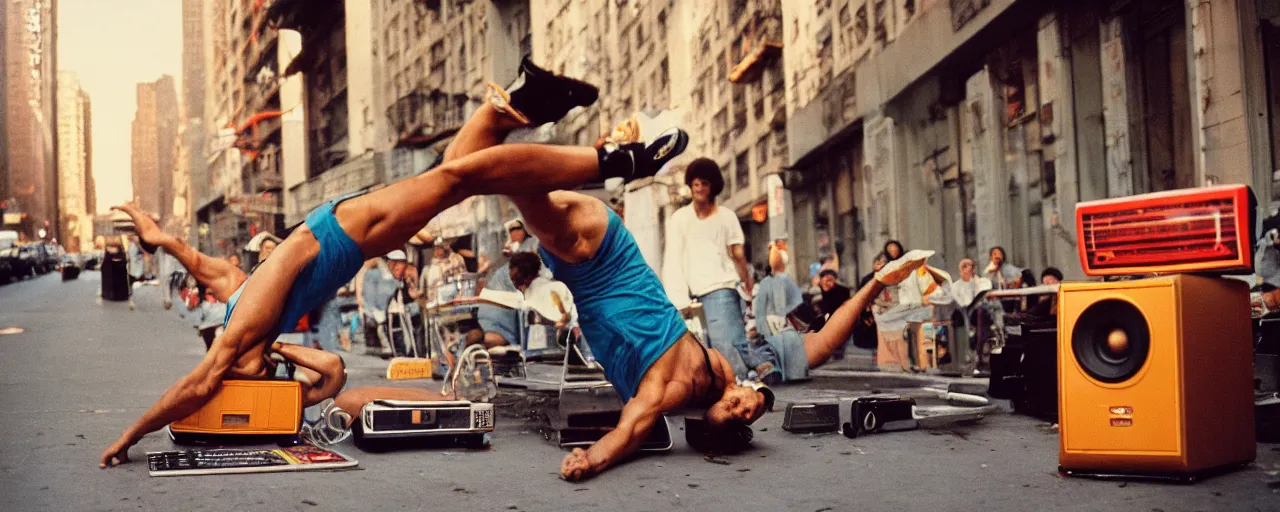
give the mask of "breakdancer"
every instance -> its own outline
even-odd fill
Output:
[[[227,326],[195,369],[170,387],[161,398],[100,455],[100,468],[128,461],[127,450],[143,436],[196,411],[211,398],[224,378],[264,376],[269,366],[269,348],[276,334],[319,305],[356,274],[366,257],[384,254],[402,246],[438,213],[472,195],[544,193],[609,178],[636,179],[652,175],[682,151],[688,136],[675,130],[647,147],[642,143],[613,144],[599,148],[515,144],[495,147],[501,140],[475,141],[469,146],[485,150],[461,152],[458,145],[467,146],[467,135],[461,133],[446,153],[446,162],[426,173],[367,194],[336,199],[313,210],[260,268],[228,296]],[[495,86],[492,104],[483,106],[474,116],[480,121],[510,129],[556,121],[573,108],[593,104],[598,94],[593,86],[541,70],[525,59],[515,84],[505,90]],[[519,116],[501,113],[518,110]]]

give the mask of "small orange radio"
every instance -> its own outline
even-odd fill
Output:
[[[293,436],[298,433],[302,417],[302,396],[300,383],[292,380],[228,380],[223,382],[214,397],[203,407],[186,418],[169,425],[170,438],[176,443],[183,444],[199,441],[231,437],[240,438],[281,438]]]
[[[1171,191],[1078,203],[1076,210],[1079,254],[1085,274],[1092,276],[1113,276],[1158,273],[1193,272],[1210,272],[1224,274],[1251,274],[1253,265],[1252,253],[1256,200],[1247,185],[1231,185]]]

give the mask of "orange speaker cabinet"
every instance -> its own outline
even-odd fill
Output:
[[[290,436],[298,433],[302,415],[302,397],[300,383],[290,380],[228,380],[223,382],[219,390],[207,404],[195,413],[169,426],[171,437],[180,442],[182,437],[226,436]]]
[[[1234,279],[1188,275],[1174,275],[1138,280],[1102,283],[1064,283],[1059,290],[1059,355],[1060,471],[1070,475],[1162,477],[1187,481],[1252,461],[1257,456],[1252,391],[1252,352],[1248,284]]]

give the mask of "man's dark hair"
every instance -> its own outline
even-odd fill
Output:
[[[706,420],[691,418],[686,418],[685,425],[685,435],[687,444],[693,449],[701,453],[712,455],[730,455],[742,452],[749,448],[754,435],[753,429],[748,425],[740,423],[732,423],[720,428],[713,427]]]
[[[539,257],[535,254],[531,252],[517,252],[512,255],[509,261],[510,269],[513,274],[522,278],[531,280],[537,276],[541,268],[542,263]]]
[[[685,170],[685,184],[691,187],[695,179],[701,179],[709,183],[711,190],[711,195],[713,198],[719,196],[723,190],[725,185],[724,180],[719,165],[713,160],[706,158],[699,158],[690,163]]]
[[[1064,279],[1063,273],[1058,269],[1054,267],[1048,267],[1041,272],[1040,276],[1041,282],[1047,276],[1052,276],[1061,281]]]
[[[838,279],[838,274],[835,270],[831,269],[824,269],[819,274],[819,278],[825,277],[829,275],[833,277]]]

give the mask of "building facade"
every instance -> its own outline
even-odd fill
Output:
[[[1218,183],[1253,185],[1266,215],[1277,202],[1280,130],[1280,55],[1280,5],[1266,0],[1090,0],[1068,3],[1025,0],[483,0],[479,1],[279,0],[268,6],[280,34],[264,34],[255,2],[206,2],[206,174],[196,207],[217,240],[233,240],[244,222],[220,231],[209,212],[231,212],[231,195],[273,191],[260,166],[279,168],[282,217],[291,225],[322,201],[418,174],[438,156],[461,124],[485,99],[486,83],[509,84],[522,55],[531,54],[540,65],[599,85],[601,100],[558,123],[518,137],[567,144],[590,144],[626,117],[638,114],[658,129],[677,124],[691,133],[692,145],[667,176],[627,187],[628,224],[652,253],[660,253],[665,216],[687,201],[679,171],[693,158],[706,156],[720,163],[727,185],[720,204],[736,212],[743,224],[750,261],[764,263],[769,240],[788,238],[795,277],[807,282],[811,264],[835,260],[845,281],[856,282],[888,239],[939,252],[936,264],[952,270],[963,256],[984,260],[990,247],[1003,246],[1014,264],[1038,271],[1051,265],[1079,278],[1073,210],[1079,201]],[[514,214],[496,201],[467,211],[466,222],[489,222]],[[281,115],[245,122],[275,107]],[[257,130],[245,149],[246,126]],[[274,43],[277,59],[261,58]],[[591,191],[605,198],[623,191]]]
[[[46,237],[55,237],[59,231],[58,216],[56,42],[56,0],[11,0],[0,6],[3,13],[0,23],[3,27],[0,51],[3,55],[3,103],[0,116],[0,182],[0,200],[9,203],[5,223],[7,229],[19,228],[26,237],[37,238],[42,230]]]
[[[268,25],[268,11],[276,2],[206,2],[204,6],[204,70],[186,69],[193,74],[204,73],[203,92],[189,91],[193,105],[204,97],[203,130],[191,129],[192,139],[198,133],[204,136],[204,152],[191,151],[187,154],[196,183],[193,188],[194,231],[199,248],[209,253],[225,255],[235,252],[260,231],[280,232],[284,229],[281,203],[282,176],[280,162],[282,122],[279,31]]]
[[[198,229],[190,229],[190,224],[196,217],[196,202],[207,195],[208,181],[208,169],[205,162],[206,143],[205,110],[205,25],[205,0],[182,0],[182,37],[183,43],[182,66],[182,122],[178,166],[184,170],[185,180],[177,184],[187,188],[185,198],[185,219],[188,243],[199,246]]]
[[[137,108],[132,127],[132,151],[131,155],[132,179],[135,200],[143,210],[159,215],[163,224],[173,216],[174,178],[176,163],[179,121],[179,105],[174,81],[171,76],[165,75],[156,81],[137,84]]]
[[[887,239],[900,239],[907,247],[939,250],[939,264],[953,269],[963,256],[985,261],[990,247],[1005,247],[1012,263],[1036,271],[1054,265],[1071,277],[1080,277],[1073,207],[1080,201],[1220,183],[1249,183],[1258,194],[1264,217],[1271,210],[1275,102],[1265,96],[1275,56],[1261,50],[1277,9],[1267,2],[1144,0],[1063,4],[1001,0],[905,1],[788,2],[785,14],[791,174],[788,178],[801,263],[817,260],[816,244],[803,242],[809,236],[851,241],[840,254],[846,279],[869,271],[869,261]]]
[[[91,247],[93,231],[92,217],[94,213],[90,208],[89,189],[90,160],[89,131],[90,112],[87,93],[80,88],[79,81],[74,73],[63,71],[58,75],[58,130],[59,208],[60,230],[57,237],[69,252],[79,252],[82,247]]]

